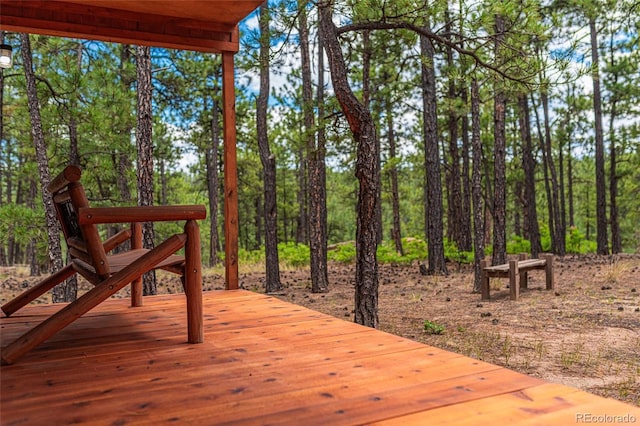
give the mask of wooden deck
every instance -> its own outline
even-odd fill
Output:
[[[187,345],[184,295],[146,297],[144,307],[130,308],[126,299],[107,301],[10,366],[1,367],[1,396],[0,419],[2,426],[83,423],[119,425],[130,424],[259,424],[330,425],[365,424],[554,424],[563,425],[580,423],[584,416],[622,416],[640,423],[640,408],[557,384],[551,384],[496,366],[321,314],[271,297],[245,291],[205,292],[205,344]],[[58,305],[29,306],[10,318],[1,318],[2,346]]]

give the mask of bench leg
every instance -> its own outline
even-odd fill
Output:
[[[553,259],[553,254],[544,254],[543,257],[545,259],[546,289],[550,290],[554,289],[554,282]]]
[[[481,300],[490,300],[490,286],[488,273],[484,270],[488,266],[488,262],[485,260],[480,261],[481,279]]]
[[[527,271],[522,271],[524,272],[520,273],[519,284],[520,289],[527,289],[528,287],[528,275]],[[521,253],[517,256],[519,261],[527,260],[528,257],[526,253]]]
[[[519,282],[518,261],[516,260],[509,260],[509,272],[510,294],[510,300],[517,300],[519,296]]]

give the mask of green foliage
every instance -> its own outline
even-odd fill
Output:
[[[334,261],[342,263],[351,263],[355,262],[356,257],[356,253],[355,242],[346,242],[344,243],[336,244],[328,253],[328,260]]]
[[[285,267],[301,267],[309,265],[310,261],[310,250],[307,245],[290,242],[288,243],[278,243],[278,253],[280,264]],[[239,250],[239,262],[252,265],[257,264],[263,264],[265,261],[265,257],[264,246],[260,249],[256,250],[248,250],[241,248]]]
[[[445,330],[445,327],[432,321],[426,320],[424,322],[424,330],[427,334],[434,335],[440,335],[444,334]]]
[[[459,263],[473,263],[474,259],[474,255],[472,251],[470,252],[459,250],[455,243],[455,242],[445,239],[444,244],[445,258],[452,261]]]
[[[26,244],[32,240],[39,241],[46,241],[46,227],[44,221],[44,215],[41,209],[33,209],[23,205],[13,204],[5,204],[0,207],[0,239],[7,242],[11,236],[19,243]]]
[[[507,253],[511,254],[524,253],[529,253],[531,249],[530,241],[520,236],[514,235],[507,243]]]
[[[417,238],[403,238],[402,241],[403,247],[405,254],[405,258],[412,260],[421,260],[427,258],[427,245],[425,241],[421,239]]]
[[[404,256],[400,256],[396,250],[395,245],[393,241],[384,241],[378,246],[377,253],[378,262],[383,264],[387,263],[394,264],[409,264],[414,261],[419,260],[424,260],[427,256],[427,247],[423,239],[408,237],[402,239]],[[355,242],[351,241],[334,245],[328,253],[328,260],[344,263],[353,263],[356,259],[356,253]]]
[[[542,250],[544,252],[551,252],[551,239],[550,232],[548,224],[544,223],[543,223],[539,225],[539,226]]]
[[[587,240],[584,234],[577,227],[572,226],[566,236],[566,252],[576,254],[596,253],[597,247],[596,241]],[[507,243],[507,253],[511,254],[524,253],[529,253],[531,249],[530,241],[520,236],[514,235]],[[551,239],[549,233],[549,227],[545,224],[541,224],[540,227],[543,251],[547,252],[551,252]]]
[[[590,253],[595,253],[597,250],[597,245],[595,241],[590,241],[585,238],[585,236],[577,227],[573,226],[574,227],[570,227],[569,232],[566,239],[566,249],[567,253],[583,254]]]
[[[300,267],[310,265],[310,247],[304,244],[299,244],[292,242],[288,243],[279,243],[278,246],[279,261],[286,266],[295,267]]]
[[[378,261],[381,263],[404,264],[409,264],[416,260],[424,260],[427,256],[427,249],[426,244],[423,240],[415,238],[403,238],[402,241],[404,256],[401,256],[396,250],[394,241],[385,241],[378,246],[377,253]]]
[[[239,263],[250,264],[259,264],[265,262],[265,257],[264,250],[248,250],[240,247],[238,253]]]

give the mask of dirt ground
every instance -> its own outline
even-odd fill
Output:
[[[471,292],[473,277],[470,268],[449,264],[449,276],[421,276],[418,265],[404,266],[384,265],[380,266],[379,317],[381,330],[486,361],[553,382],[565,384],[640,406],[640,255],[611,256],[570,256],[554,260],[556,290],[545,291],[544,271],[529,272],[529,289],[522,292],[519,301],[509,300],[508,279],[493,279],[491,301],[480,301],[480,295]],[[276,297],[347,320],[353,320],[354,281],[355,269],[354,265],[331,264],[329,270],[330,292],[322,294],[311,294],[309,269],[281,270],[281,279],[284,289]],[[4,302],[35,280],[14,269],[0,270],[0,302]],[[241,270],[241,287],[263,293],[264,272]],[[158,293],[172,293],[181,290],[178,280],[160,275]],[[219,272],[207,271],[205,275],[205,290],[222,289],[223,279]],[[432,324],[431,330],[442,334],[428,333],[425,329],[425,320]],[[37,303],[47,303],[50,296],[43,296]]]

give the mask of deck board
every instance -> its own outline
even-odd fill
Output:
[[[1,425],[54,423],[135,424],[189,423],[194,424],[320,424],[343,425],[380,423],[385,424],[564,424],[575,423],[577,413],[634,415],[640,422],[640,408],[564,386],[546,383],[510,370],[342,320],[260,294],[240,290],[204,292],[205,344],[186,344],[186,320],[184,295],[146,297],[144,307],[130,308],[125,300],[108,300],[12,365],[1,367]],[[25,308],[10,318],[2,318],[2,346],[60,306],[36,305]]]

